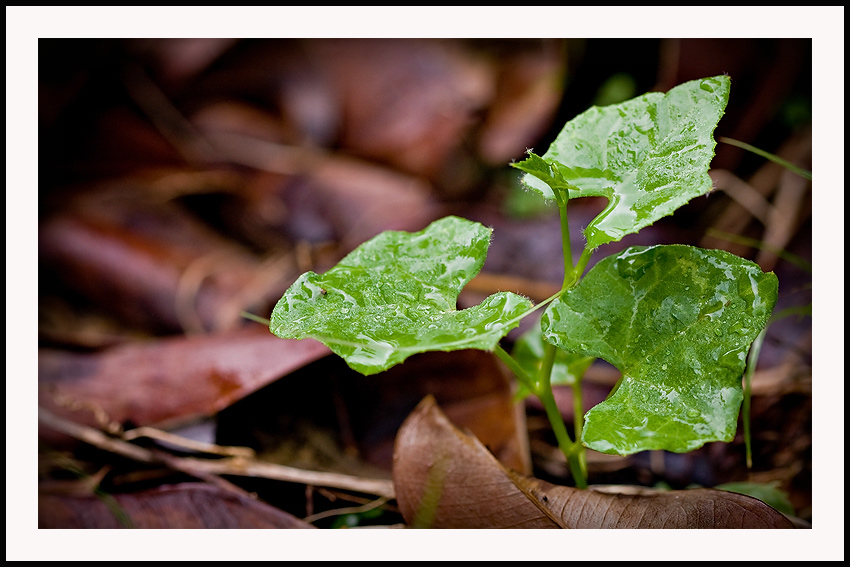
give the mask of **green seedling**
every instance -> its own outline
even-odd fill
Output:
[[[537,305],[516,293],[495,293],[474,307],[457,310],[457,295],[483,266],[492,231],[478,223],[452,216],[438,220],[418,233],[387,231],[358,247],[325,274],[304,273],[281,298],[271,314],[270,331],[281,338],[319,340],[361,374],[381,373],[416,353],[474,348],[493,352],[516,374],[523,392],[540,397],[578,488],[587,486],[585,448],[622,456],[645,450],[692,451],[708,442],[733,440],[743,396],[742,380],[750,346],[766,325],[777,299],[778,281],[773,273],[764,273],[755,263],[726,252],[682,245],[634,246],[600,260],[584,274],[594,250],[643,229],[713,188],[708,172],[715,146],[713,132],[726,107],[731,81],[726,75],[687,82],[664,94],[652,92],[618,104],[591,108],[568,122],[546,153],[511,165],[523,172],[522,184],[559,207],[565,269],[561,291]],[[622,376],[608,399],[584,413],[579,394],[572,438],[554,401],[552,384],[570,384],[578,395],[584,370],[599,357],[620,369]],[[587,244],[574,265],[566,205],[574,198],[606,196],[609,205],[582,231]],[[499,343],[523,318],[540,313],[540,325],[517,341],[510,354]]]

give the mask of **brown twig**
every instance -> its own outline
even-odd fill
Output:
[[[324,512],[313,514],[302,519],[308,523],[312,523],[324,518],[346,514],[354,514],[366,512],[383,505],[391,499],[384,496],[361,506],[328,510]]]
[[[304,470],[292,467],[259,461],[243,457],[234,457],[217,460],[170,457],[166,459],[154,452],[119,439],[113,438],[96,429],[63,419],[42,408],[39,408],[39,420],[44,424],[54,429],[99,448],[144,463],[159,463],[196,477],[204,475],[226,475],[255,477],[309,485],[331,487],[391,498],[395,497],[393,481],[358,477],[336,473]]]
[[[124,433],[122,437],[126,441],[137,439],[143,437],[153,439],[174,445],[178,447],[194,451],[217,455],[237,457],[245,457],[250,458],[255,456],[255,452],[251,448],[245,447],[240,447],[222,446],[193,440],[158,429],[150,427],[138,427]]]

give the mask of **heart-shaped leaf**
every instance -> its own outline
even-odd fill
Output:
[[[533,306],[528,299],[509,292],[495,293],[476,306],[458,311],[455,304],[460,291],[482,269],[492,231],[478,223],[451,216],[436,221],[420,232],[386,231],[363,244],[322,275],[311,272],[304,273],[280,299],[272,312],[270,330],[280,338],[313,338],[319,340],[344,359],[350,367],[366,375],[382,372],[418,352],[469,349],[492,350]]]
[[[526,173],[522,182],[547,198],[568,198],[603,196],[609,199],[608,206],[585,229],[588,247],[594,248],[635,232],[670,214],[693,198],[711,191],[712,182],[707,173],[716,143],[713,138],[713,131],[724,112],[729,97],[730,81],[729,76],[717,76],[688,82],[675,87],[665,94],[653,92],[615,105],[591,108],[568,122],[542,158],[532,154],[524,161],[512,165]]]
[[[618,528],[657,529],[739,529],[794,528],[793,524],[782,514],[755,498],[722,490],[704,489],[663,491],[642,487],[592,487],[586,490],[556,485],[512,471],[497,461],[479,440],[455,427],[430,396],[422,400],[399,430],[395,445],[393,478],[399,510],[409,526],[456,529],[526,528],[533,529],[559,528],[588,529]]]
[[[724,251],[673,245],[648,247],[636,246],[604,259],[594,266],[578,285],[551,303],[540,320],[545,339],[565,350],[600,357],[617,367],[623,374],[617,390],[605,401],[587,412],[582,441],[587,446],[601,452],[625,455],[653,448],[685,453],[713,440],[729,441],[734,437],[742,396],[742,377],[750,345],[767,322],[777,299],[778,281],[774,273],[763,273],[756,264]]]

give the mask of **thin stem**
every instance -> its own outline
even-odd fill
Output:
[[[752,449],[750,425],[751,381],[759,355],[766,333],[767,326],[765,326],[752,344],[748,359],[746,371],[744,375],[745,384],[744,387],[744,396],[742,408],[742,416],[746,454],[747,469],[752,469]]]
[[[550,382],[551,372],[557,347],[548,343],[545,347],[543,362],[536,390],[536,394],[543,404],[545,410],[551,425],[559,447],[565,456],[577,487],[582,488],[587,488],[586,474],[581,464],[580,454],[583,453],[583,449],[578,443],[574,443],[569,436],[561,412],[557,405]]]
[[[574,421],[575,443],[570,438],[563,417],[557,407],[551,385],[551,372],[557,347],[547,343],[545,348],[543,362],[535,391],[543,403],[560,448],[566,457],[577,486],[581,488],[587,488],[587,479],[586,452],[580,442],[584,416],[580,381],[573,385],[574,401]],[[559,209],[564,265],[564,275],[562,292],[575,286],[580,278],[589,259],[591,250],[586,247],[575,267],[573,263],[568,212],[569,195],[553,191]]]
[[[576,277],[574,273],[569,226],[569,222],[567,214],[567,204],[569,199],[568,195],[563,198],[557,191],[553,191],[559,209],[561,234],[564,264],[564,277],[562,289],[570,288]]]
[[[568,433],[562,416],[555,400],[550,380],[557,347],[547,343],[545,347],[543,361],[538,375],[536,379],[529,375],[519,364],[516,360],[499,345],[495,347],[494,352],[509,368],[525,386],[529,388],[541,401],[554,432],[559,448],[566,457],[577,487],[582,488],[587,488],[587,473],[583,447],[572,441]],[[580,411],[581,402],[579,398],[578,411]],[[580,436],[580,424],[578,431]]]
[[[557,347],[550,343],[546,342],[544,346],[544,353],[539,373],[535,387],[535,392],[538,393],[541,386],[545,386],[551,389],[551,372],[554,365],[554,360],[557,353]]]
[[[581,378],[579,378],[572,384],[574,419],[573,421],[576,444],[580,446],[583,427],[583,421],[584,417],[582,396],[581,383]],[[582,448],[578,455],[579,463],[585,478],[587,477],[586,451]]]
[[[511,355],[504,350],[504,348],[497,344],[493,352],[504,362],[513,373],[530,391],[535,392],[536,390],[536,382],[519,364]]]
[[[537,377],[529,375],[501,346],[497,345],[494,352],[524,384],[541,400],[557,441],[559,448],[566,457],[571,473],[578,488],[587,488],[587,474],[586,453],[579,441],[582,430],[583,412],[580,382],[573,386],[575,419],[574,424],[576,439],[575,443],[570,437],[564,420],[555,400],[551,384],[551,374],[558,348],[550,343],[545,343],[542,363]],[[554,191],[559,210],[565,274],[561,291],[552,298],[559,296],[566,290],[576,285],[588,262],[592,250],[585,248],[577,265],[573,267],[569,224],[567,209],[568,195],[562,195]]]
[[[242,317],[261,324],[268,326],[270,325],[270,320],[266,319],[245,311],[241,311],[240,314]]]
[[[578,488],[587,488],[586,471],[581,465],[582,460],[580,456],[584,451],[581,445],[570,438],[562,415],[557,405],[551,385],[551,372],[557,350],[555,345],[547,343],[545,346],[543,362],[541,368],[535,393],[542,402],[556,438],[559,447],[567,459],[569,467]]]
[[[589,261],[591,254],[592,256],[593,249],[589,247],[585,247],[573,271],[573,280],[570,285],[571,288],[576,285],[581,277]]]

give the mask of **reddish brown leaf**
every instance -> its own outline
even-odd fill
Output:
[[[793,528],[793,524],[783,515],[756,499],[738,494],[710,489],[663,491],[640,488],[628,494],[614,493],[612,487],[598,487],[585,490],[555,485],[518,474],[499,463],[477,439],[458,430],[439,409],[432,397],[426,397],[400,429],[396,444],[393,475],[399,508],[408,524],[417,527],[452,528],[578,528],[592,529],[613,528],[714,528],[725,529],[748,528]]]
[[[448,175],[448,165],[456,166],[464,139],[477,120],[476,113],[486,108],[493,96],[495,81],[493,66],[481,58],[476,58],[458,42],[409,39],[344,39],[312,42],[306,45],[314,61],[325,70],[334,88],[342,94],[342,145],[358,155],[388,163],[402,170],[450,185],[459,183],[458,169],[451,168],[452,174]]]
[[[597,486],[585,491],[555,485],[536,479],[519,479],[517,485],[522,485],[532,498],[539,498],[562,520],[566,528],[608,529],[615,528],[646,529],[760,529],[793,528],[793,524],[785,516],[757,499],[740,494],[719,490],[702,488],[698,489],[665,491],[642,487],[618,486]]]
[[[112,348],[101,353],[75,353],[43,349],[39,353],[39,405],[56,414],[87,425],[104,427],[103,419],[120,424],[129,421],[138,426],[147,425],[165,427],[187,422],[202,416],[210,416],[263,386],[327,354],[328,349],[316,341],[283,340],[273,336],[263,326],[253,325],[245,329],[213,335],[169,338],[146,342],[136,342]],[[48,429],[40,432],[41,438],[56,438]]]
[[[39,494],[38,511],[38,528],[43,529],[114,529],[132,527],[143,529],[288,529],[312,528],[315,527],[279,509],[262,502],[210,485],[195,483],[185,483],[134,493],[100,496],[79,496],[48,494]]]

